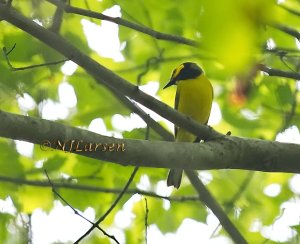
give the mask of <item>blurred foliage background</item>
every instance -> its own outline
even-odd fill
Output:
[[[200,43],[196,47],[170,41],[159,40],[129,28],[75,14],[64,14],[59,34],[72,44],[106,67],[134,84],[140,84],[142,89],[173,107],[175,89],[162,91],[162,87],[166,84],[173,68],[186,61],[198,62],[213,84],[215,93],[215,109],[211,117],[222,116],[211,125],[222,134],[231,131],[235,136],[259,138],[269,140],[280,140],[299,143],[299,81],[289,78],[291,74],[299,75],[300,2],[295,0],[278,1],[264,0],[249,1],[245,0],[207,1],[106,0],[72,1],[72,6],[121,17],[129,21],[163,33],[184,37]],[[84,70],[69,62],[32,69],[12,72],[3,54],[0,58],[0,110],[53,120],[70,125],[93,130],[103,134],[128,138],[145,139],[146,124],[140,121],[104,87],[97,84]],[[30,238],[31,219],[37,211],[42,210],[49,214],[54,207],[56,198],[49,187],[41,187],[42,183],[48,182],[44,172],[45,168],[53,182],[72,186],[81,185],[111,189],[121,189],[126,183],[133,169],[57,151],[46,152],[35,146],[1,138],[0,143],[0,200],[3,207],[9,201],[12,211],[0,206],[0,243],[26,243]],[[299,176],[285,173],[267,173],[236,170],[220,170],[216,171],[201,172],[200,176],[218,201],[227,211],[249,243],[298,242],[300,210],[292,207],[292,203],[299,203]],[[22,31],[2,20],[0,24],[0,44],[8,50],[17,45],[8,57],[14,67],[22,67],[61,60],[65,58],[53,50]],[[147,196],[149,212],[148,225],[156,225],[162,233],[176,232],[183,220],[189,218],[210,225],[209,220],[211,213],[196,200],[169,201]],[[145,198],[125,194],[122,200],[101,226],[112,234],[123,236],[127,243],[143,243],[145,238]],[[117,194],[60,187],[59,192],[73,207],[82,211],[92,208],[96,217],[101,216],[111,205]],[[51,27],[56,8],[50,1],[22,1],[14,0],[12,5],[26,17],[47,28]],[[130,188],[166,195],[171,193],[164,187],[167,170],[140,168]],[[130,197],[132,215],[126,228],[118,226],[118,215]],[[195,196],[195,191],[185,178],[180,189],[172,192],[172,197]],[[83,243],[110,243],[109,239],[95,231]],[[272,76],[262,71],[265,66],[276,72]],[[156,133],[150,132],[150,140],[162,140]],[[217,229],[215,236],[227,235],[223,230]],[[166,122],[154,116],[164,127],[169,128]],[[78,232],[73,241],[84,233]],[[211,229],[216,227],[213,223]]]

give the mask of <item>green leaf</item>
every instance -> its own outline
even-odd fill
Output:
[[[49,174],[52,171],[56,171],[60,169],[62,167],[66,160],[66,158],[58,155],[54,155],[53,157],[49,158],[44,162],[43,167]]]
[[[20,211],[30,214],[36,209],[39,208],[49,211],[53,205],[53,194],[51,190],[51,188],[45,188],[28,186],[24,186],[19,189],[18,194],[17,200],[21,208]]]
[[[92,119],[98,118],[100,117],[104,118],[108,116],[111,116],[116,113],[121,113],[128,114],[128,110],[121,104],[119,100],[112,95],[104,86],[98,85],[89,77],[80,72],[75,74],[69,78],[69,82],[73,85],[75,90],[78,102],[77,104],[77,108],[79,112],[73,119],[74,123],[86,124],[86,125],[90,123]]]
[[[11,220],[12,218],[13,220],[13,216],[9,214],[5,213],[0,213],[0,229],[2,230],[6,230]],[[0,234],[0,239],[1,243],[6,243],[7,238],[8,240],[9,234],[7,231],[1,231]]]
[[[19,176],[19,177],[23,175],[24,174],[22,165],[19,160],[19,156],[15,149],[14,144],[1,141],[0,142],[0,152],[1,150],[0,159],[0,171],[2,175]]]
[[[277,89],[279,104],[282,104],[282,106],[289,104],[291,104],[293,101],[293,95],[290,86],[287,84],[281,84],[283,85],[279,85]]]

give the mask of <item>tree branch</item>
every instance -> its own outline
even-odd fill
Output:
[[[53,185],[51,180],[46,170],[45,173],[50,185],[51,185],[52,191],[57,197],[73,210],[74,214],[77,215],[82,218],[89,223],[95,228],[99,229],[104,235],[113,240],[117,243],[120,244],[116,238],[112,235],[109,234],[97,224],[95,222],[95,224],[76,210],[61,194],[57,191],[54,185]]]
[[[211,129],[210,127],[200,124],[186,116],[171,108],[165,104],[155,99],[151,96],[139,90],[138,87],[125,80],[114,73],[110,70],[101,65],[82,52],[58,35],[47,30],[33,21],[30,20],[23,16],[14,9],[0,3],[0,18],[3,18],[10,23],[30,34],[40,40],[80,66],[88,72],[99,83],[106,86],[111,90],[116,90],[120,93],[131,98],[157,113],[172,122],[178,126],[187,130],[203,139],[222,136],[221,134]]]
[[[300,79],[300,73],[294,72],[285,71],[268,67],[267,66],[263,64],[259,64],[258,66],[259,70],[260,70],[266,73],[270,76],[277,76],[282,77],[289,78],[293,79],[298,80]]]
[[[300,40],[300,32],[295,29],[289,27],[281,24],[270,24],[270,26],[287,34],[291,36],[296,38],[296,39]]]
[[[124,80],[117,76],[110,76],[111,74],[102,66],[94,62],[95,63],[88,62],[86,66],[85,67],[82,63],[78,65],[80,65],[84,68],[94,77],[95,77],[98,82],[102,82],[108,86],[112,83],[113,83],[110,87],[110,88],[114,87],[114,89],[117,88],[121,88],[117,85],[125,85],[121,83],[123,82],[124,84]],[[51,37],[56,37],[53,39],[49,38],[51,39],[47,42],[47,41],[41,37],[41,30],[37,31],[37,32],[33,29],[37,27],[35,26],[30,26],[34,28],[32,29],[31,29],[29,33],[39,38],[41,40],[45,42],[52,47],[58,50],[65,55],[72,57],[73,57],[74,53],[76,57],[75,60],[79,61],[81,57],[82,58],[81,62],[85,62],[85,55],[79,52],[73,47],[67,46],[67,48],[65,52],[62,51],[63,47],[57,49],[56,44],[60,45],[63,44],[67,43],[68,44],[67,42],[63,43],[58,42],[62,40],[65,41],[62,39],[54,39],[57,37],[53,36]],[[143,104],[143,102],[148,104],[148,106],[155,111],[156,107],[161,110],[163,114],[167,114],[165,110],[158,106],[162,106],[153,102],[152,105],[154,105],[154,109],[151,107],[151,101],[148,103],[150,98],[146,96],[134,86],[126,86],[128,87],[121,86],[126,89],[124,90],[125,89],[120,90],[127,96],[132,95],[131,97],[135,99]],[[20,26],[23,26],[25,31],[26,31],[26,27],[28,27],[28,25],[24,25],[24,21],[22,24],[22,19],[18,18],[12,18],[15,17],[21,17],[19,16],[9,16],[12,17],[11,23],[13,23],[20,28],[17,24],[20,24]],[[203,135],[202,131],[200,132],[199,128],[196,130],[195,128],[194,132],[195,134],[199,134]],[[204,131],[203,129],[204,133],[209,133],[206,135],[210,135],[210,134],[209,130]],[[92,71],[92,67],[96,69],[101,68],[97,71]],[[0,16],[5,15],[5,12],[4,15],[0,8]],[[171,116],[178,116],[176,115],[176,111],[173,115],[171,112]],[[50,41],[54,44],[51,45],[49,43],[49,41]],[[116,79],[116,82],[110,82],[115,79]],[[180,122],[176,123],[180,126]],[[186,128],[186,126],[182,126],[180,127]],[[193,129],[190,129],[191,132],[193,132]],[[91,67],[88,69],[87,65]],[[107,84],[104,82],[107,80]],[[40,27],[38,27],[42,29],[44,28]],[[108,78],[111,77],[108,80],[106,78]],[[75,53],[72,52],[75,50]],[[224,140],[227,138],[223,138]],[[30,23],[29,21],[27,24]],[[182,118],[185,117],[184,115]],[[189,122],[186,123],[189,124]],[[186,119],[185,122],[187,121]]]
[[[9,54],[15,49],[16,45],[16,43],[15,43],[12,48],[8,51],[7,51],[6,47],[3,47],[2,49],[3,55],[5,58],[7,64],[13,72],[14,71],[25,71],[23,70],[38,68],[47,66],[60,64],[65,62],[69,60],[68,59],[64,59],[62,60],[56,61],[40,64],[33,65],[22,67],[13,67],[13,66],[10,61],[8,57]]]
[[[140,167],[135,167],[129,179],[123,189],[110,207],[93,225],[90,229],[83,234],[75,243],[76,244],[80,242],[82,240],[88,235],[96,228],[97,228],[102,221],[106,218],[115,207],[127,190],[133,179],[135,175],[139,168]]]
[[[215,137],[220,137],[220,134],[214,131],[210,128],[197,123],[196,123],[190,119],[156,100],[139,90],[138,87],[132,85],[105,68],[71,45],[59,36],[46,30],[42,27],[24,17],[13,9],[7,9],[3,11],[0,7],[0,17],[5,14],[5,19],[21,29],[36,37],[61,53],[67,57],[71,57],[71,59],[85,69],[90,75],[96,79],[96,81],[107,86],[112,92],[130,97],[161,115],[163,116],[170,114],[171,122],[174,116],[176,121],[179,117],[179,123],[175,122],[175,123],[183,128],[187,128],[182,124],[186,123],[191,126],[188,130],[203,138]],[[198,184],[203,184],[199,179]],[[207,207],[211,207],[207,202]],[[73,57],[77,57],[74,60]]]
[[[62,188],[66,189],[70,189],[82,191],[86,191],[100,193],[105,193],[118,194],[124,190],[120,188],[107,188],[98,186],[88,185],[76,184],[71,182],[60,180],[59,182],[51,180],[53,185],[56,189]],[[195,201],[199,201],[199,195],[179,196],[165,196],[157,194],[153,192],[136,189],[129,188],[124,194],[138,194],[150,197],[172,201],[177,202]],[[0,175],[0,182],[7,182],[19,185],[25,185],[43,187],[52,187],[48,181],[40,180],[28,180],[28,179],[12,177]]]
[[[174,42],[191,46],[197,46],[198,44],[196,41],[178,36],[164,33],[156,31],[148,27],[128,21],[119,17],[112,17],[93,11],[83,9],[75,7],[73,7],[68,4],[58,0],[46,0],[49,2],[55,5],[60,8],[65,9],[63,10],[67,13],[71,13],[93,18],[107,21],[132,29],[150,36],[160,40],[165,40]]]
[[[21,140],[66,151],[91,158],[99,159],[124,165],[129,165],[159,168],[180,168],[198,170],[223,169],[238,169],[253,170],[269,172],[283,172],[298,173],[300,170],[300,145],[294,144],[227,136],[203,143],[186,143],[159,141],[150,141],[113,138],[104,136],[88,131],[77,128],[74,128],[50,121],[0,111],[0,119],[1,123],[0,132],[1,137]],[[101,146],[95,149],[96,143],[101,144]],[[121,151],[119,145],[123,145]],[[190,164],[184,164],[187,160]],[[42,147],[43,150],[48,147]],[[61,146],[65,143],[64,147]]]
[[[215,215],[216,216],[218,216],[218,218],[221,224],[228,233],[230,233],[231,238],[233,239],[235,243],[242,244],[246,244],[247,242],[237,229],[235,227],[229,219],[226,214],[210,193],[203,184],[198,184],[198,177],[195,171],[189,170],[185,170],[185,172],[189,179],[193,184],[197,186],[195,188],[200,196],[200,200],[204,202],[206,205],[207,201],[212,207],[211,209]]]

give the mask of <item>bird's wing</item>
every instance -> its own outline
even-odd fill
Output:
[[[179,89],[177,89],[175,99],[175,107],[173,107],[177,110],[178,110],[179,100],[180,94]],[[175,138],[176,138],[178,130],[178,128],[175,124],[174,127]]]

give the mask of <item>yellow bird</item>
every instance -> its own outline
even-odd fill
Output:
[[[177,85],[177,88],[175,100],[175,109],[184,114],[190,117],[196,121],[203,124],[207,124],[210,114],[212,105],[213,97],[213,88],[209,80],[205,76],[202,69],[195,63],[187,62],[182,64],[178,67],[174,69],[169,82],[163,89],[173,85]],[[175,126],[175,140],[178,142],[198,142],[201,140],[196,136],[185,130]],[[183,170],[181,169],[171,169],[168,174],[167,185],[172,186],[179,188],[181,181]]]

